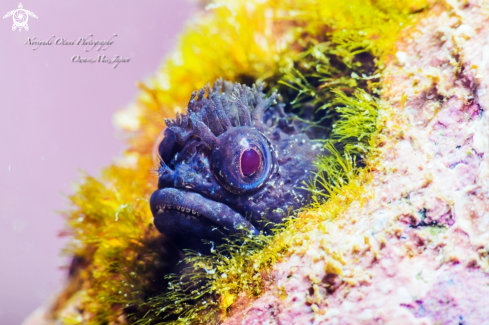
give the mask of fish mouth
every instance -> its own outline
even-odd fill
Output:
[[[220,241],[224,234],[233,234],[242,232],[247,230],[254,235],[260,234],[257,229],[239,213],[224,204],[204,197],[198,193],[172,188],[164,188],[156,191],[152,194],[150,201],[151,210],[154,217],[154,223],[157,229],[171,239],[179,246],[189,248],[193,248],[202,244],[202,239]]]

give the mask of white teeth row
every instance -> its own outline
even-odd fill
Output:
[[[196,211],[191,209],[178,206],[164,205],[162,205],[157,207],[158,209],[158,213],[162,213],[165,209],[175,209],[179,211],[185,212],[190,214],[191,213],[195,215],[200,216],[200,213]]]

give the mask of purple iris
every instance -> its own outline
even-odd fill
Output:
[[[256,172],[259,167],[260,163],[260,157],[258,153],[253,149],[247,149],[242,153],[240,162],[241,166],[241,170],[244,176],[249,176]]]

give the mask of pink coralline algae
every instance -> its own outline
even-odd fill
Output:
[[[323,222],[320,227],[305,234],[303,242],[292,248],[292,254],[274,267],[273,282],[262,296],[234,311],[224,324],[489,324],[489,307],[485,299],[489,294],[489,101],[489,8],[484,1],[456,2],[448,1],[442,6],[435,6],[415,27],[408,30],[397,46],[396,56],[384,71],[382,100],[391,108],[383,112],[385,121],[374,179],[367,187],[368,199],[363,204],[354,203],[336,220]]]

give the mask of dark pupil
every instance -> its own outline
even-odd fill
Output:
[[[260,158],[258,154],[255,150],[251,149],[246,149],[241,156],[241,168],[243,175],[248,176],[253,174],[258,168],[260,164]]]

